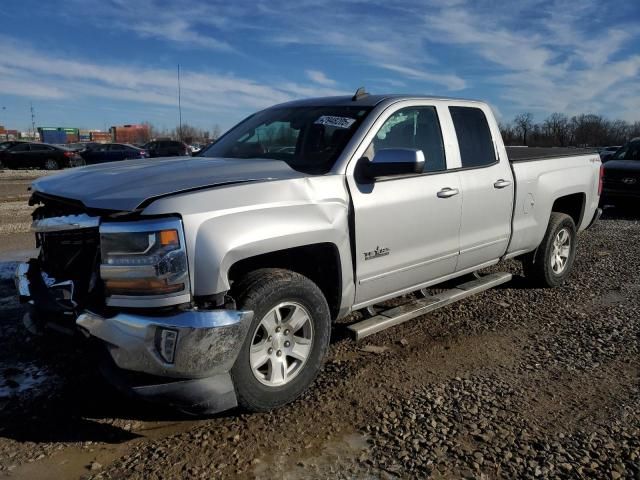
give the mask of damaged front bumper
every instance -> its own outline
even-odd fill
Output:
[[[158,400],[182,408],[210,414],[235,407],[237,403],[230,372],[244,341],[254,312],[219,309],[213,310],[188,309],[162,314],[141,314],[125,312],[119,312],[112,315],[102,315],[86,310],[74,316],[76,325],[82,332],[103,342],[110,356],[109,364],[103,371],[108,379],[117,386],[150,400]],[[34,276],[35,264],[21,264],[16,271],[16,284],[21,300],[31,304],[31,312],[25,316],[25,323],[35,324],[33,315],[46,316],[46,311],[39,307],[47,302],[41,291],[36,299],[32,293],[32,285],[40,279]],[[42,324],[44,318],[36,322]]]

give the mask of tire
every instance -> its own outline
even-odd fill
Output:
[[[329,344],[331,320],[328,304],[322,292],[315,283],[303,275],[283,269],[259,269],[248,274],[234,285],[233,292],[238,308],[242,310],[253,310],[254,316],[246,338],[231,372],[239,405],[244,409],[255,412],[266,411],[283,406],[295,400],[313,383],[323,363]],[[277,321],[276,310],[282,320]]]
[[[572,218],[564,213],[552,212],[547,229],[542,241],[536,250],[525,256],[522,260],[525,277],[535,286],[544,288],[555,287],[562,285],[571,272],[575,258],[577,243],[576,227]]]
[[[59,168],[59,164],[57,160],[53,159],[48,159],[44,162],[43,166],[45,170],[58,170]]]

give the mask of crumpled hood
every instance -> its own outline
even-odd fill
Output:
[[[86,207],[91,208],[124,211],[133,211],[144,202],[154,198],[196,189],[243,182],[300,178],[306,175],[291,169],[284,161],[261,159],[228,159],[201,157],[171,157],[153,159],[120,161],[70,169],[54,175],[40,178],[32,183],[33,190],[41,193],[82,202]]]

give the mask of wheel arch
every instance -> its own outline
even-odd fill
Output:
[[[586,194],[582,192],[579,192],[562,196],[556,199],[552,205],[551,212],[563,213],[569,215],[573,220],[578,230],[582,222],[586,204]]]
[[[338,318],[342,302],[343,281],[340,252],[336,244],[326,242],[314,244],[299,246],[257,255],[242,259],[232,264],[228,271],[228,280],[232,289],[233,284],[249,272],[262,268],[279,268],[293,271],[305,276],[314,282],[324,294],[330,309],[332,320]]]

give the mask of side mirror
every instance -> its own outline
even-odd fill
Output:
[[[425,164],[425,158],[422,150],[406,148],[393,148],[391,149],[383,149],[376,152],[372,160],[362,162],[362,172],[363,176],[369,179],[375,179],[380,177],[423,173]]]

